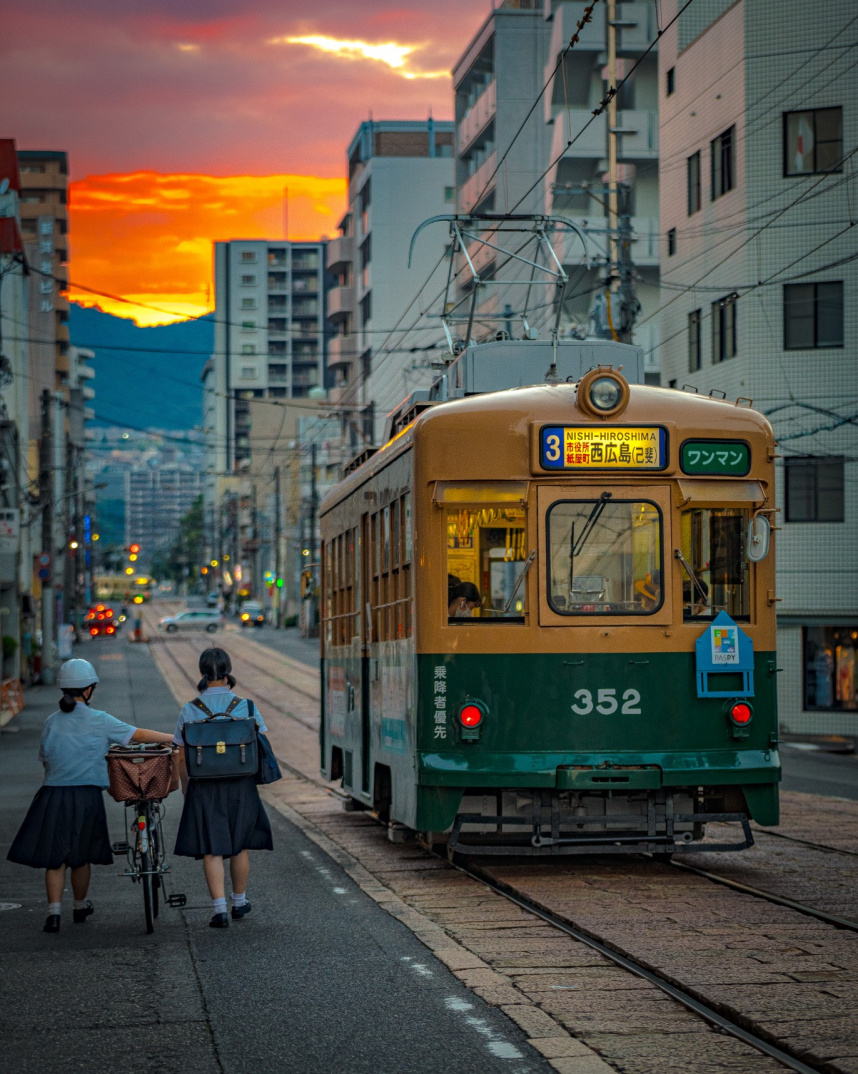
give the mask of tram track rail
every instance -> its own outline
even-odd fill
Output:
[[[477,866],[453,861],[452,866],[472,879],[486,886],[496,894],[598,953],[616,965],[653,985],[719,1031],[734,1037],[799,1074],[821,1074],[822,1067],[810,1065],[766,1038],[740,1024],[740,1020],[722,1013],[696,996],[692,990],[679,986],[634,958],[611,945],[610,941],[578,927],[529,898],[519,890],[491,876]]]

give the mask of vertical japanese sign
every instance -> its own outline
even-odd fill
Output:
[[[447,739],[447,669],[445,665],[439,665],[434,668],[433,692],[434,704],[434,739]]]
[[[54,236],[55,222],[53,217],[39,216],[37,224],[38,229],[39,265],[40,279],[39,284],[40,302],[39,313],[51,313],[54,309],[54,301],[55,287],[53,278],[54,262]]]

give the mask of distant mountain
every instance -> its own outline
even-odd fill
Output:
[[[72,304],[70,310],[70,337],[73,344],[94,350],[95,358],[91,363],[96,375],[94,380],[96,424],[186,430],[200,425],[202,420],[202,388],[200,376],[214,344],[214,316],[210,315],[186,322],[154,327],[138,327],[133,321]]]

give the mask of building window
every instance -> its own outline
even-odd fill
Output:
[[[700,151],[687,158],[687,190],[688,216],[692,215],[701,209]]]
[[[668,256],[674,256],[676,252],[676,245],[677,237],[676,228],[670,228],[667,233],[667,250]]]
[[[257,371],[256,367],[252,366],[242,366],[242,379],[257,379]]]
[[[446,203],[450,203],[454,202],[455,196],[455,188],[452,186],[445,186],[444,191],[444,200]]]
[[[675,67],[671,67],[667,72],[666,79],[666,95],[669,96],[675,92]]]
[[[256,349],[254,344],[251,343],[241,344],[241,354],[246,355],[251,355],[256,353]]]
[[[736,303],[739,296],[734,293],[714,302],[711,309],[712,319],[713,363],[717,363],[735,357],[737,349],[736,314]]]
[[[688,356],[689,372],[699,371],[701,367],[701,325],[702,313],[701,309],[695,309],[688,314]]]
[[[372,314],[371,292],[368,292],[360,302],[361,318],[361,323],[363,328],[370,321]]]
[[[836,626],[808,626],[803,629],[804,707],[808,710],[818,710],[855,711],[858,707],[858,697],[856,677],[856,649],[858,645],[858,630],[854,625],[850,627]]]
[[[711,157],[711,200],[715,200],[735,187],[734,143],[735,139],[735,127],[731,127],[720,135],[710,143]]]
[[[786,522],[844,522],[844,458],[833,457],[808,457],[788,458],[784,460],[786,488]]]
[[[784,349],[790,350],[833,347],[842,348],[844,344],[843,322],[844,318],[843,293],[843,283],[833,282],[784,285],[783,292],[784,313]]]
[[[241,299],[241,309],[245,310],[250,309],[255,309],[257,304],[255,298],[250,297],[246,297]]]
[[[241,323],[241,327],[242,331],[255,331],[257,327],[257,324],[255,320],[243,320]]]
[[[256,276],[252,274],[241,275],[241,286],[255,286],[256,282]]]
[[[241,263],[252,263],[256,261],[256,251],[242,251],[240,257]]]
[[[274,267],[284,266],[286,263],[286,248],[269,248],[268,255],[268,265]]]
[[[784,113],[784,176],[792,176],[842,171],[843,146],[842,141],[842,107]]]

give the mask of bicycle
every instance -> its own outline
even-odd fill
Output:
[[[169,775],[153,771],[146,766],[169,764],[169,751],[165,754],[163,748],[141,746],[112,748],[108,755],[109,770],[111,774],[111,795],[125,804],[127,840],[111,844],[113,853],[126,855],[127,867],[121,875],[130,877],[134,883],[140,883],[143,891],[144,912],[147,934],[152,934],[162,898],[167,905],[183,908],[187,901],[185,894],[166,894],[165,875],[171,871],[167,864],[162,826],[165,810],[162,799],[169,791]]]

